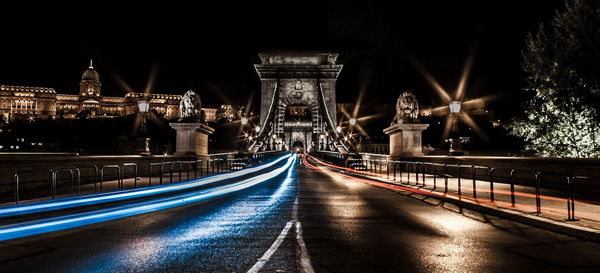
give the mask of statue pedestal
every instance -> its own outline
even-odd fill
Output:
[[[385,134],[390,135],[390,156],[419,156],[423,155],[422,148],[422,131],[429,127],[429,124],[395,124],[383,130]]]
[[[169,126],[176,130],[176,150],[175,155],[185,155],[208,156],[208,136],[214,132],[214,129],[202,123],[170,123]]]

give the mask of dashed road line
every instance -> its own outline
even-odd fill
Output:
[[[286,237],[290,229],[294,223],[294,221],[289,221],[284,228],[275,241],[270,247],[262,256],[251,269],[246,272],[251,273],[256,273],[268,262],[271,257],[279,247]]]
[[[312,266],[305,242],[304,241],[301,223],[297,220],[298,212],[298,197],[296,197],[293,206],[291,220],[287,222],[284,228],[270,247],[247,273],[255,273],[259,272],[277,250],[286,237],[291,227],[295,226],[296,239],[298,248],[297,251],[297,261],[301,273],[314,273],[314,270]]]
[[[300,272],[305,273],[314,273],[314,270],[311,263],[305,243],[302,236],[302,229],[300,221],[296,221],[295,224],[296,235],[296,239],[298,244],[299,252],[298,259],[299,259],[298,263],[300,268]]]

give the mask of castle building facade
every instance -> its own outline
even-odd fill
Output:
[[[168,119],[179,119],[179,104],[182,95],[129,92],[123,97],[101,96],[101,79],[90,60],[90,65],[83,73],[81,78],[79,94],[58,94],[54,88],[5,85],[0,85],[0,119],[4,119],[8,122],[18,119],[55,118],[75,118],[78,114],[82,113],[92,118],[107,118],[124,116],[139,113],[138,102],[144,100],[149,102],[151,110],[154,110]],[[210,117],[215,117],[216,108],[203,108],[209,121]]]

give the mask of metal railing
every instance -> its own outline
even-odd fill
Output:
[[[568,221],[575,221],[575,195],[576,182],[591,178],[587,176],[575,175],[564,175],[548,172],[525,170],[514,168],[499,168],[466,164],[445,164],[421,161],[388,160],[387,156],[376,154],[361,154],[357,156],[318,152],[318,156],[338,165],[368,174],[387,178],[387,179],[409,185],[414,181],[416,186],[425,187],[427,182],[426,175],[433,181],[432,189],[437,189],[438,178],[444,178],[444,193],[449,194],[449,180],[452,179],[456,184],[456,195],[460,198],[465,197],[465,180],[471,180],[471,193],[469,197],[478,198],[478,183],[489,183],[488,193],[490,202],[497,202],[495,184],[507,184],[509,188],[510,206],[515,207],[517,203],[515,184],[532,188],[536,214],[542,213],[542,189],[561,191],[559,189],[543,187],[544,181],[552,176],[562,176],[566,181],[565,187],[562,191],[566,197]]]
[[[170,184],[172,183],[195,179],[226,172],[237,171],[245,168],[254,162],[260,162],[280,153],[268,152],[246,155],[246,158],[232,158],[233,153],[216,154],[204,160],[172,161],[152,162],[140,165],[137,163],[129,162],[117,164],[78,166],[66,168],[35,170],[19,170],[14,173],[14,204],[20,204],[24,200],[35,200],[41,198],[49,198],[54,199],[66,192],[70,196],[92,193],[105,192],[108,183],[118,190],[129,188],[137,188],[141,186],[152,186],[156,178],[161,186],[167,176]],[[70,177],[70,184],[58,183],[64,178]],[[46,178],[41,174],[45,173],[49,176]],[[28,179],[28,183],[24,184],[24,179]],[[39,185],[49,185],[44,188]],[[6,201],[11,201],[9,196]],[[85,175],[81,176],[83,171]]]

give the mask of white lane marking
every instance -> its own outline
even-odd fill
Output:
[[[314,273],[314,270],[310,261],[310,257],[307,250],[305,243],[302,236],[302,229],[300,221],[296,221],[295,224],[296,235],[296,239],[298,243],[299,249],[299,262],[300,272],[305,273]]]
[[[294,202],[293,204],[291,220],[294,221],[298,220],[297,219],[298,203],[298,197],[296,197]]]
[[[298,245],[298,254],[297,256],[299,268],[301,273],[314,273],[314,270],[310,261],[310,257],[308,254],[307,248],[302,236],[303,233],[301,224],[298,220],[298,205],[299,201],[297,196],[293,204],[291,219],[286,225],[275,241],[271,246],[248,272],[249,273],[255,273],[259,272],[265,264],[269,261],[271,257],[276,251],[286,237],[292,225],[295,225],[296,238]]]
[[[289,221],[284,228],[275,241],[270,247],[256,263],[251,269],[246,272],[250,273],[257,273],[269,260],[284,240],[288,233],[294,222],[295,221]]]

